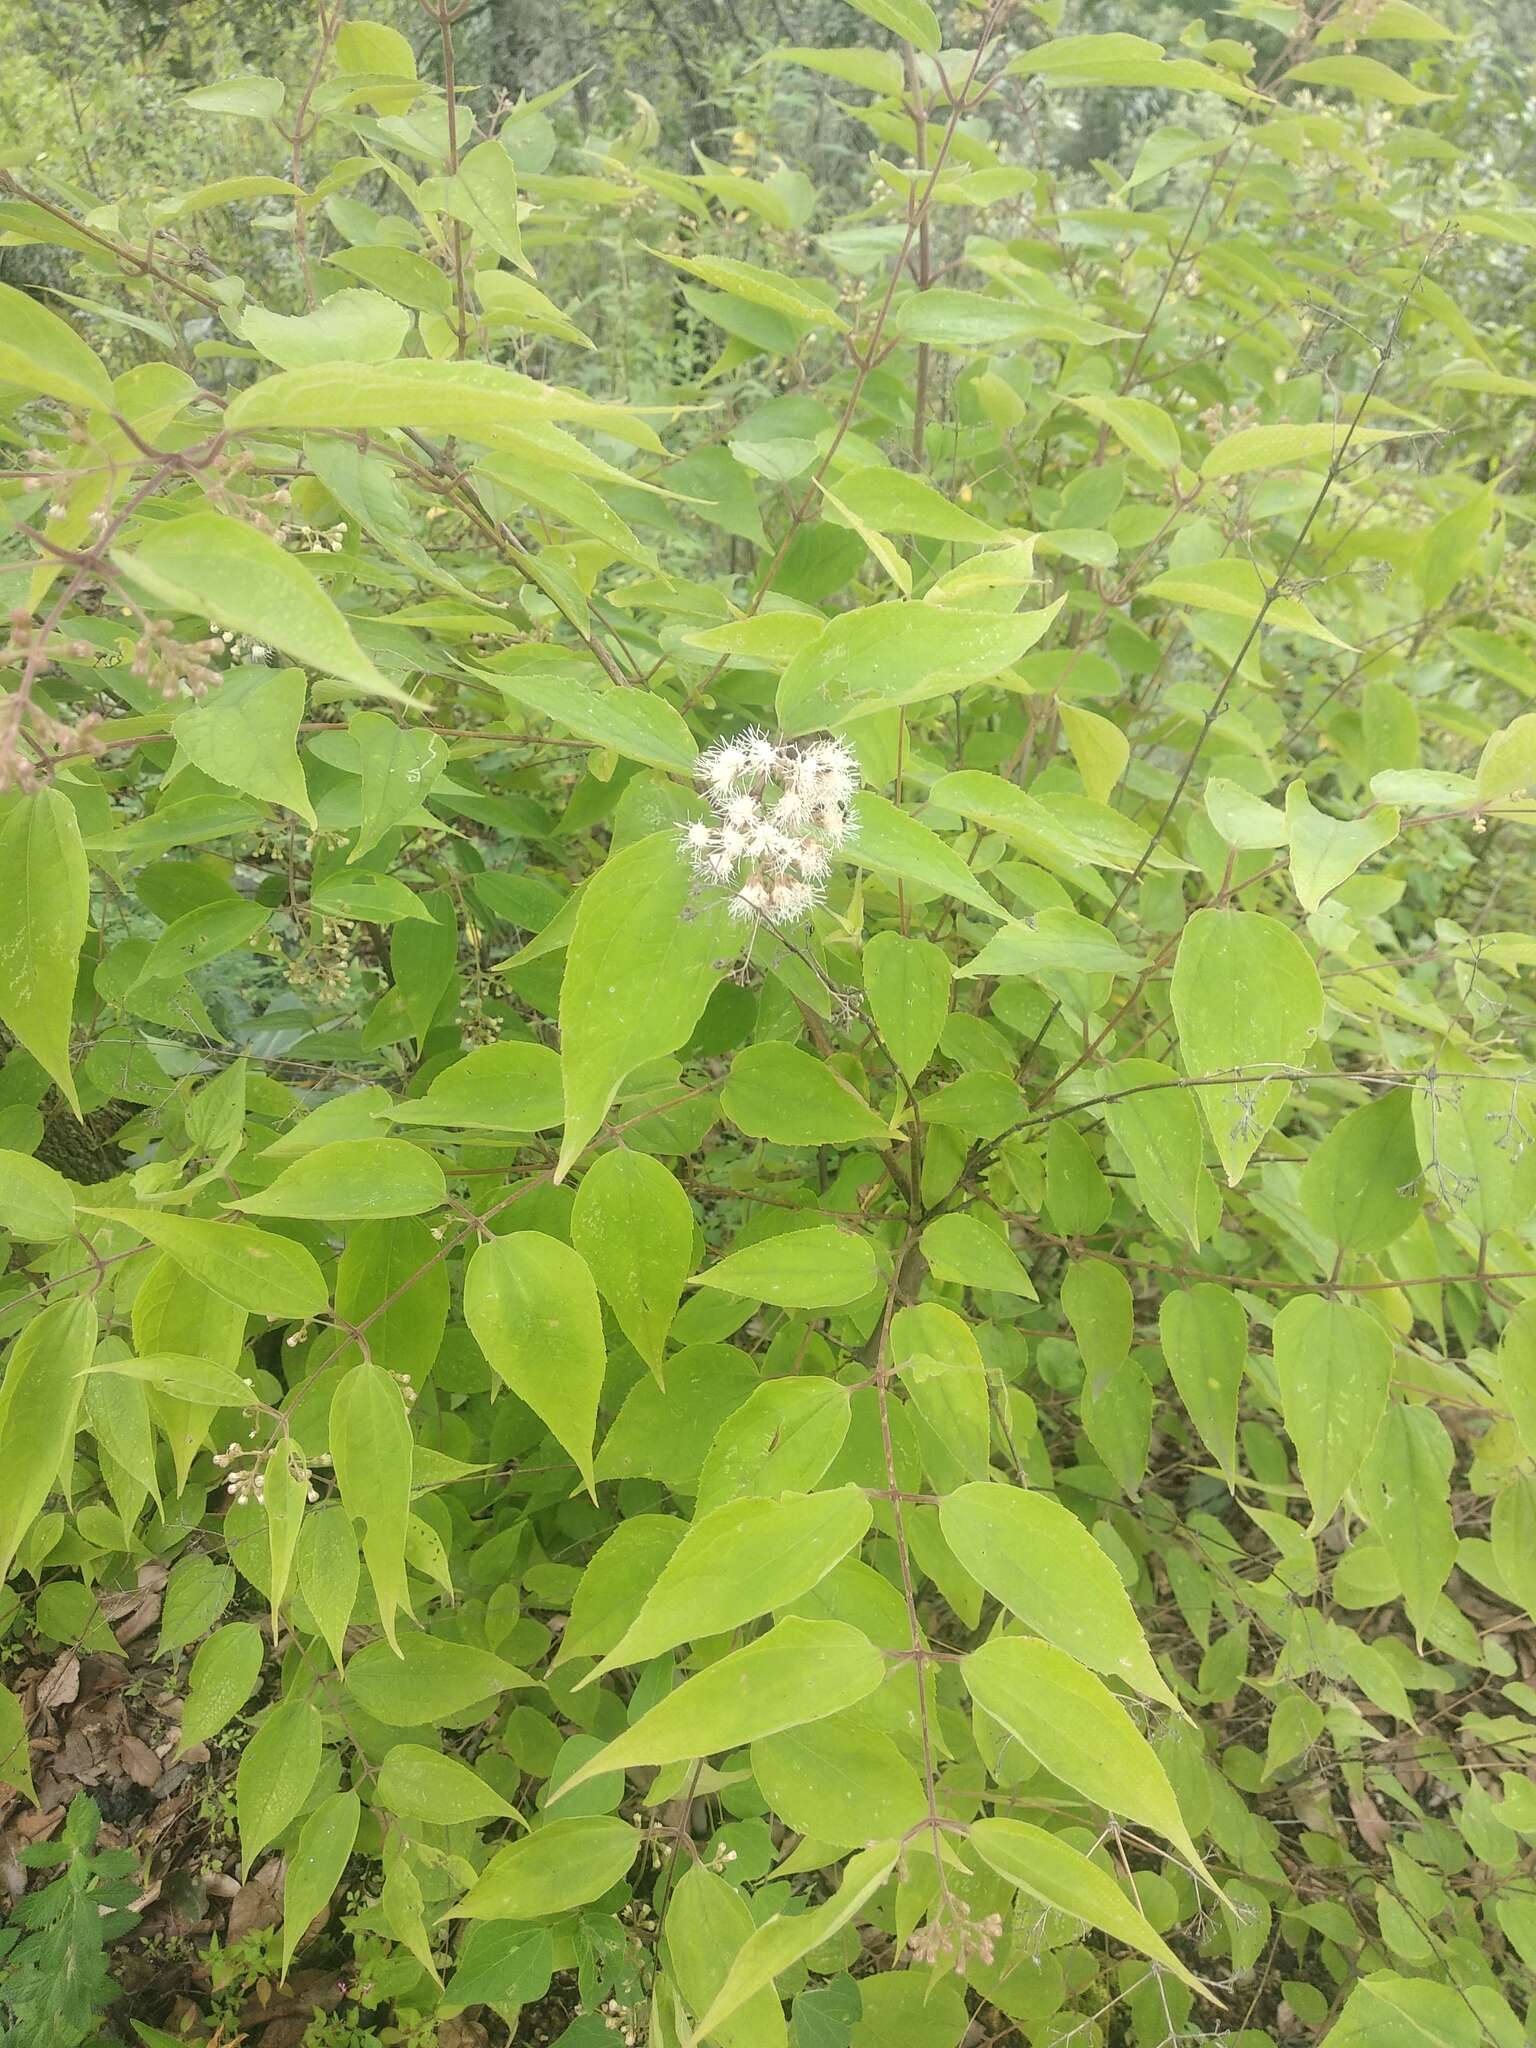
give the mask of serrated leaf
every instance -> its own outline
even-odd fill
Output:
[[[583,1175],[570,1216],[572,1243],[585,1260],[603,1298],[625,1334],[661,1383],[666,1335],[676,1313],[692,1262],[695,1226],[692,1207],[680,1184],[660,1162],[639,1152],[616,1150],[601,1155]]]
[[[328,1302],[328,1291],[318,1265],[306,1249],[290,1240],[247,1225],[193,1218],[151,1209],[91,1208],[85,1213],[135,1229],[224,1300],[261,1316],[305,1319],[320,1312]]]
[[[268,1186],[254,1193],[240,1195],[226,1205],[247,1214],[320,1220],[379,1219],[418,1215],[442,1206],[447,1194],[442,1168],[425,1148],[401,1139],[342,1139],[316,1147],[286,1166]]]
[[[86,857],[73,807],[60,790],[51,786],[0,800],[0,873],[6,880],[0,895],[0,1022],[45,1069],[78,1117],[80,1107],[70,1066],[69,1039],[80,952],[89,922],[89,887]]]
[[[626,1732],[578,1767],[553,1796],[551,1805],[591,1777],[640,1764],[662,1764],[712,1754],[839,1712],[867,1697],[885,1678],[884,1661],[861,1631],[844,1623],[790,1618],[778,1623],[757,1640],[712,1663],[642,1714]]]
[[[964,1568],[1029,1627],[1100,1672],[1119,1678],[1147,1696],[1172,1705],[1175,1700],[1154,1666],[1144,1635],[1114,1564],[1072,1513],[1048,1494],[988,1483],[963,1486],[940,1503],[939,1518],[947,1542]]]
[[[1150,1826],[1169,1839],[1200,1875],[1209,1875],[1192,1839],[1163,1766],[1126,1711],[1098,1678],[1060,1649],[1041,1641],[997,1636],[964,1659],[961,1673],[973,1699],[1056,1777],[1096,1805]]]
[[[790,1146],[889,1141],[888,1125],[849,1084],[831,1068],[798,1047],[775,1041],[745,1048],[736,1055],[720,1099],[726,1115],[747,1135]]]
[[[255,1857],[284,1831],[301,1812],[314,1785],[322,1757],[322,1725],[320,1713],[308,1699],[294,1696],[281,1701],[266,1714],[241,1754],[235,1782],[235,1802],[243,1869],[249,1870]]]
[[[788,1605],[815,1586],[864,1538],[873,1514],[860,1489],[850,1485],[825,1492],[731,1501],[698,1516],[668,1560],[629,1629],[583,1684],[622,1664],[641,1664],[684,1642],[727,1633],[770,1610]]]
[[[559,1008],[566,1127],[555,1177],[560,1181],[600,1128],[624,1079],[640,1065],[676,1051],[689,1038],[719,977],[738,947],[728,910],[721,896],[701,895],[674,832],[657,832],[612,854],[583,888],[570,940]]]
[[[1273,1325],[1274,1366],[1286,1428],[1294,1445],[1302,1481],[1312,1505],[1314,1531],[1328,1522],[1364,1460],[1385,1410],[1392,1371],[1393,1346],[1385,1327],[1364,1307],[1318,1295],[1298,1295],[1286,1303]]]
[[[1172,978],[1171,998],[1186,1075],[1201,1081],[1228,1073],[1242,1077],[1229,1085],[1200,1085],[1194,1090],[1226,1172],[1233,1186],[1291,1092],[1289,1080],[1265,1078],[1271,1069],[1287,1069],[1301,1062],[1316,1037],[1323,1017],[1323,991],[1314,962],[1294,932],[1271,917],[1252,912],[1206,909],[1194,912],[1181,935]]]
[[[88,1365],[97,1339],[97,1313],[92,1299],[76,1297],[58,1300],[35,1314],[15,1340],[0,1389],[0,1585],[5,1581],[28,1530],[59,1481],[73,1443],[82,1390],[81,1376]]]
[[[286,1978],[294,1953],[309,1926],[327,1906],[342,1877],[356,1840],[362,1810],[357,1794],[349,1789],[332,1793],[306,1821],[292,1855],[287,1860],[284,1885],[280,1977]]]
[[[394,1620],[398,1611],[412,1612],[405,1567],[405,1546],[411,1494],[412,1438],[401,1388],[382,1367],[365,1360],[353,1367],[337,1386],[330,1405],[329,1441],[343,1507],[364,1529],[362,1548],[387,1638],[398,1651]]]
[[[874,1250],[867,1241],[829,1226],[787,1232],[726,1255],[692,1278],[690,1284],[780,1306],[800,1308],[837,1308],[862,1298],[874,1286],[878,1271]]]
[[[183,1751],[218,1734],[249,1700],[256,1689],[264,1658],[264,1645],[260,1632],[252,1623],[234,1621],[215,1631],[201,1644],[192,1662],[182,1714],[179,1747]]]
[[[549,1821],[498,1851],[448,1917],[503,1921],[528,1920],[568,1912],[601,1896],[627,1872],[641,1848],[641,1835],[626,1822],[610,1816],[587,1816]]]
[[[480,1245],[469,1262],[465,1278],[464,1313],[472,1334],[493,1370],[540,1418],[573,1459],[589,1491],[595,1491],[591,1456],[606,1359],[598,1294],[591,1273],[577,1251],[542,1232],[526,1231]]]
[[[404,696],[365,656],[340,610],[311,573],[271,537],[240,521],[209,509],[141,528],[134,549],[113,551],[113,562],[133,586],[154,602],[278,648],[311,669],[341,679],[370,694],[400,699]]]

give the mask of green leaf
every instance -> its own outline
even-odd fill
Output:
[[[357,643],[344,617],[313,575],[275,541],[251,526],[209,509],[141,527],[138,546],[132,551],[113,550],[113,561],[133,586],[154,602],[274,646],[309,668],[349,683],[366,692],[398,699],[403,694],[376,669]]]
[[[1495,1495],[1490,1531],[1494,1563],[1512,1602],[1536,1620],[1536,1476],[1528,1472],[1516,1472]]]
[[[234,1568],[197,1553],[187,1553],[173,1565],[165,1591],[157,1655],[166,1656],[185,1647],[208,1630],[229,1605],[235,1590]]]
[[[1416,106],[1447,98],[1445,94],[1426,91],[1414,85],[1399,72],[1375,59],[1356,55],[1312,58],[1291,67],[1285,76],[1285,83],[1297,82],[1341,89],[1366,102],[1382,101],[1394,106]]]
[[[906,342],[985,354],[1030,340],[1092,346],[1123,337],[1127,331],[1107,325],[1061,305],[1036,306],[1013,298],[980,294],[942,286],[932,286],[900,300],[891,325]]]
[[[732,1959],[755,1930],[753,1914],[742,1891],[696,1859],[672,1887],[666,1913],[664,1934],[667,1963],[689,2008],[696,2014],[705,2010],[721,1986]],[[781,2005],[771,1986],[763,1986],[736,2022],[718,2036],[727,2048],[786,2048],[788,2036]]]
[[[1437,1044],[1432,1065],[1414,1091],[1415,1129],[1428,1192],[1462,1215],[1483,1235],[1520,1227],[1536,1206],[1536,1096],[1528,1083],[1524,1064],[1493,1059],[1480,1065],[1454,1044]]]
[[[726,1255],[694,1277],[689,1284],[783,1307],[817,1309],[839,1307],[864,1298],[875,1284],[878,1271],[874,1249],[865,1239],[849,1235],[833,1225],[788,1231]]]
[[[1287,844],[1289,827],[1284,814],[1230,779],[1213,775],[1207,781],[1204,792],[1205,809],[1212,825],[1227,845],[1242,851],[1266,849]]]
[[[346,1664],[346,1690],[367,1713],[387,1727],[441,1726],[445,1721],[493,1701],[501,1692],[530,1685],[528,1674],[489,1651],[463,1643],[414,1632],[401,1634],[398,1654],[387,1642],[375,1641],[356,1652]]]
[[[575,1591],[556,1664],[574,1656],[598,1656],[606,1653],[627,1629],[688,1526],[671,1515],[640,1515],[618,1521],[587,1564]]]
[[[402,920],[431,922],[431,912],[405,885],[391,876],[372,873],[334,874],[311,888],[310,907],[329,918],[386,925]]]
[[[637,434],[638,418],[623,407],[605,405],[580,393],[561,390],[492,363],[410,359],[375,365],[329,364],[278,373],[238,392],[223,415],[224,430],[232,435],[261,429],[390,428],[459,435],[494,447],[498,429],[565,420],[624,426],[626,434],[651,446],[655,437]]]
[[[1128,1356],[1134,1333],[1134,1304],[1128,1280],[1118,1267],[1100,1258],[1076,1258],[1070,1264],[1061,1284],[1061,1302],[1090,1377],[1113,1373]]]
[[[30,1766],[28,1738],[19,1700],[9,1688],[0,1683],[0,1786],[23,1794],[34,1806],[38,1804]]]
[[[74,1194],[68,1182],[52,1167],[21,1152],[0,1149],[0,1229],[25,1242],[49,1243],[69,1235],[74,1228],[75,1210]]]
[[[344,289],[334,292],[310,312],[286,316],[249,303],[238,316],[238,331],[260,354],[284,369],[299,369],[326,362],[369,363],[386,362],[398,356],[412,325],[408,311],[391,299],[367,289]]]
[[[177,1399],[211,1407],[246,1408],[256,1401],[250,1382],[228,1367],[189,1354],[157,1353],[145,1357],[100,1359],[89,1369],[91,1378],[105,1376],[140,1381],[160,1389]]]
[[[344,1140],[322,1145],[288,1164],[268,1186],[255,1193],[241,1195],[226,1205],[248,1214],[328,1221],[417,1215],[439,1208],[447,1197],[443,1171],[431,1154],[418,1145],[395,1138]]]
[[[218,900],[195,907],[177,918],[154,940],[133,985],[137,988],[177,980],[237,948],[245,948],[271,915],[262,905],[236,900]]]
[[[838,478],[833,505],[880,534],[902,534],[972,545],[992,545],[1004,538],[997,530],[953,502],[920,477],[884,466],[867,466]]]
[[[411,1494],[412,1435],[401,1387],[382,1367],[364,1360],[352,1368],[337,1386],[330,1405],[329,1440],[342,1502],[348,1514],[364,1525],[363,1554],[376,1595],[381,1622],[391,1646],[398,1650],[394,1619],[398,1611],[412,1612],[405,1567],[405,1546]]]
[[[1137,971],[1137,961],[1104,926],[1066,907],[1046,907],[1021,920],[1010,921],[983,946],[981,951],[957,970],[957,978],[1020,976],[1033,979],[1046,973],[1062,971],[1130,977]]]
[[[249,1701],[257,1686],[264,1659],[264,1643],[259,1629],[249,1622],[234,1621],[215,1631],[201,1644],[192,1662],[182,1714],[179,1746],[182,1752],[217,1735]]]
[[[1075,877],[1075,870],[1084,865],[1131,871],[1148,855],[1148,835],[1120,814],[1087,798],[1036,798],[999,776],[980,771],[965,770],[941,776],[929,794],[934,807],[954,811],[985,830],[998,832],[1046,869]],[[1146,862],[1153,868],[1167,863],[1165,857],[1154,852]]]
[[[1209,1876],[1189,1833],[1165,1771],[1150,1746],[1116,1698],[1076,1660],[1048,1643],[1015,1637],[996,1637],[966,1658],[960,1670],[972,1698],[1052,1774],[1093,1804],[1154,1828],[1172,1842],[1199,1874]]]
[[[505,1042],[480,1047],[435,1074],[425,1094],[389,1108],[390,1120],[397,1123],[518,1133],[549,1129],[561,1123],[563,1111],[559,1056],[551,1048],[531,1042]]]
[[[1382,807],[1359,821],[1336,820],[1313,808],[1303,783],[1296,779],[1287,790],[1286,816],[1292,881],[1304,911],[1310,915],[1367,860],[1397,837],[1400,821],[1396,809]]]
[[[1251,97],[1250,89],[1216,66],[1189,59],[1169,59],[1158,44],[1127,32],[1055,37],[1013,59],[1007,68],[1010,75],[1039,76],[1051,85],[1166,90],[1208,90],[1242,101]]]
[[[891,1321],[890,1350],[905,1388],[924,1464],[940,1491],[989,1475],[992,1417],[986,1369],[975,1338],[963,1319],[939,1303],[926,1302],[899,1310]]]
[[[1420,1166],[1414,1129],[1412,1095],[1406,1088],[1387,1088],[1383,1093],[1349,1112],[1330,1129],[1303,1166],[1299,1187],[1300,1204],[1314,1227],[1349,1254],[1370,1254],[1383,1250],[1409,1228],[1421,1211]]]
[[[285,92],[280,80],[259,74],[249,74],[213,85],[197,88],[182,95],[182,104],[196,111],[269,119],[282,108]]]
[[[474,1338],[494,1371],[535,1413],[574,1460],[587,1489],[595,1494],[592,1451],[606,1360],[599,1301],[592,1275],[577,1251],[542,1232],[526,1231],[480,1245],[469,1262],[464,1285],[464,1314]]]
[[[1172,471],[1178,468],[1182,458],[1178,431],[1173,421],[1162,407],[1149,400],[1097,395],[1068,398],[1067,403],[1109,428],[1129,451],[1156,468]]]
[[[360,711],[349,720],[348,731],[357,748],[362,780],[361,823],[347,861],[352,864],[373,848],[392,828],[414,815],[437,781],[447,759],[446,746],[437,736],[405,728],[378,712]]]
[[[518,705],[564,730],[623,756],[692,779],[698,752],[686,723],[674,707],[659,696],[603,682],[574,662],[546,663],[539,667],[524,665],[475,672]]]
[[[1145,1638],[1115,1565],[1073,1514],[1048,1494],[990,1483],[963,1486],[940,1503],[939,1520],[945,1539],[963,1567],[1028,1627],[1098,1671],[1116,1677],[1147,1696],[1173,1706],[1176,1701],[1154,1666]]]
[[[1204,1178],[1202,1129],[1193,1091],[1184,1087],[1172,1069],[1151,1060],[1133,1059],[1117,1062],[1102,1071],[1103,1117],[1114,1139],[1127,1156],[1134,1171],[1139,1202],[1160,1229],[1196,1248],[1200,1242],[1199,1197]]]
[[[1509,1410],[1526,1456],[1536,1458],[1536,1301],[1522,1302],[1511,1314],[1500,1339],[1498,1354],[1499,1385],[1505,1407]]]
[[[23,391],[57,399],[66,406],[87,410],[108,409],[115,403],[111,379],[99,357],[74,330],[33,296],[10,285],[0,284],[0,381],[21,387]]]
[[[1269,628],[1312,638],[1343,649],[1348,645],[1319,621],[1299,599],[1282,595],[1266,602],[1267,586],[1258,568],[1248,558],[1232,556],[1183,565],[1166,571],[1141,587],[1140,595],[1239,620],[1251,625],[1262,616]]]
[[[571,1241],[585,1261],[602,1296],[622,1330],[660,1382],[664,1382],[664,1344],[693,1261],[695,1222],[691,1204],[675,1177],[656,1160],[636,1151],[616,1150],[600,1155],[585,1173],[577,1191],[571,1217]]]
[[[794,1147],[853,1143],[860,1140],[889,1141],[890,1133],[886,1123],[836,1071],[799,1048],[778,1040],[747,1047],[735,1056],[721,1099],[724,1112],[747,1135]]]
[[[81,1375],[89,1363],[97,1338],[97,1314],[92,1299],[75,1297],[52,1302],[27,1322],[14,1342],[0,1392],[0,1585],[5,1581],[27,1532],[63,1476],[71,1453],[82,1390]]]
[[[906,1081],[915,1082],[933,1055],[949,1011],[951,967],[941,948],[927,940],[885,931],[876,933],[865,946],[863,958],[864,983],[874,1021],[886,1047]]]
[[[459,1954],[459,1966],[445,1988],[444,2003],[451,2008],[481,2004],[519,2006],[536,2004],[548,1991],[553,1973],[553,1946],[549,1929],[487,1920],[474,1925]]]
[[[1479,761],[1476,779],[1476,798],[1485,802],[1536,787],[1536,713],[1526,713],[1488,738]]]
[[[1141,1911],[1129,1901],[1114,1879],[1066,1841],[1029,1823],[1005,1818],[983,1818],[970,1823],[969,1844],[990,1868],[1042,1906],[1083,1921],[1154,1960],[1193,1989],[1209,1996],[1203,1985],[1165,1944]]]
[[[1483,2048],[1489,2036],[1476,2004],[1461,1985],[1377,1972],[1354,1985],[1328,2037],[1333,2048]]]
[[[83,1213],[132,1228],[158,1247],[221,1298],[245,1310],[271,1318],[290,1317],[302,1320],[321,1312],[328,1300],[328,1291],[318,1266],[306,1248],[288,1239],[246,1225],[197,1219],[149,1209],[90,1208]]]
[[[641,1764],[664,1764],[713,1754],[834,1714],[867,1697],[885,1678],[884,1660],[860,1630],[840,1622],[792,1618],[781,1621],[747,1647],[731,1652],[692,1677],[644,1713],[626,1731],[578,1768],[553,1796],[551,1804],[591,1777]]]
[[[1235,1448],[1239,1394],[1247,1359],[1248,1320],[1234,1291],[1210,1282],[1185,1290],[1173,1290],[1164,1297],[1159,1313],[1160,1339],[1172,1379],[1192,1423],[1225,1474],[1236,1475]]]
[[[89,893],[87,862],[74,809],[59,788],[52,786],[11,796],[0,809],[0,874],[6,878],[0,897],[0,1021],[49,1074],[78,1118],[80,1106],[69,1064],[69,1038],[80,951],[88,929]]]
[[[390,1747],[380,1768],[375,1792],[380,1803],[402,1817],[450,1826],[496,1818],[517,1819],[516,1810],[467,1764],[417,1744],[403,1743]]]
[[[718,978],[738,947],[726,904],[700,894],[674,832],[656,832],[612,854],[582,890],[561,990],[559,1014],[566,1122],[556,1179],[561,1180],[601,1126],[624,1079],[645,1062],[670,1054],[689,1039]]]
[[[711,255],[685,258],[659,251],[663,260],[691,273],[716,290],[794,321],[815,322],[825,331],[844,333],[848,326],[836,309],[835,302],[821,282],[804,280],[736,258]]]
[[[1299,1295],[1287,1302],[1273,1324],[1274,1362],[1285,1426],[1295,1447],[1301,1479],[1313,1507],[1312,1530],[1328,1522],[1361,1466],[1385,1411],[1393,1364],[1393,1344],[1384,1326],[1367,1309],[1318,1295]]]
[[[1306,424],[1283,423],[1243,428],[1219,441],[1200,465],[1202,479],[1222,479],[1267,469],[1312,463],[1322,458],[1332,459],[1349,433],[1349,456],[1386,441],[1414,433],[1410,427],[1392,428],[1350,427],[1348,420]]]
[[[928,1808],[921,1777],[888,1735],[834,1716],[807,1726],[785,1730],[753,1743],[750,1754],[752,1776],[770,1810],[787,1826],[822,1843],[842,1848],[859,1848],[871,1840],[903,1839],[922,1822]]]
[[[999,675],[1041,639],[1060,607],[1060,600],[1040,611],[1009,614],[971,612],[952,607],[899,602],[872,605],[836,616],[815,640],[792,660],[777,686],[777,716],[784,733],[793,736],[839,726],[874,710],[920,702]]]
[[[836,1383],[818,1378],[768,1380],[722,1422],[711,1443],[698,1483],[696,1514],[701,1516],[728,1502],[750,1496],[774,1499],[791,1492],[806,1492],[815,1487],[841,1448],[850,1427],[849,1393]]]
[[[342,1877],[355,1843],[361,1816],[361,1804],[355,1791],[341,1790],[328,1797],[305,1822],[292,1855],[287,1860],[284,1885],[280,1978],[286,1978],[294,1953],[311,1923],[326,1909]]]
[[[878,795],[866,791],[858,796],[850,839],[842,850],[851,863],[914,885],[917,889],[948,895],[988,915],[1003,918],[1007,913],[975,876],[959,854],[927,826]]]
[[[296,1558],[300,1593],[338,1668],[342,1668],[345,1632],[354,1613],[361,1572],[359,1551],[351,1519],[339,1506],[305,1517]],[[387,1646],[380,1646],[396,1670],[398,1665]]]
[[[527,270],[520,239],[517,176],[511,156],[499,140],[480,143],[462,158],[456,176],[432,183],[428,192],[447,212],[473,230],[477,240],[520,268]]]
[[[1040,1299],[1029,1276],[1004,1236],[986,1225],[977,1217],[960,1213],[938,1217],[924,1228],[921,1238],[922,1251],[936,1278],[965,1286],[1010,1293],[1032,1301]]]
[[[236,1775],[235,1802],[243,1870],[248,1871],[259,1852],[283,1833],[304,1808],[321,1766],[322,1724],[318,1709],[307,1699],[295,1696],[284,1699],[268,1712],[242,1752]]]
[[[690,2048],[712,2036],[723,2038],[724,2024],[803,1957],[830,1941],[855,1918],[885,1883],[900,1857],[899,1845],[883,1844],[864,1849],[848,1860],[836,1891],[819,1906],[786,1914],[776,1914],[758,1927],[734,1957],[718,1992],[680,2048]]]
[[[848,0],[856,10],[930,56],[940,51],[942,40],[938,18],[924,0]]]
[[[1200,1086],[1195,1091],[1231,1185],[1235,1185],[1290,1093],[1289,1080],[1264,1078],[1272,1068],[1286,1069],[1300,1063],[1316,1038],[1323,1016],[1323,991],[1314,962],[1294,932],[1273,918],[1257,913],[1205,908],[1192,914],[1181,936],[1172,978],[1171,997],[1185,1073],[1195,1080],[1231,1073],[1242,1077],[1230,1085]]]
[[[1389,1403],[1360,1473],[1360,1491],[1373,1529],[1379,1537],[1401,1585],[1405,1611],[1420,1636],[1432,1626],[1441,1592],[1456,1561],[1458,1544],[1450,1503],[1450,1481],[1455,1455],[1451,1437],[1430,1407],[1397,1400]]]
[[[872,1521],[872,1509],[859,1488],[849,1485],[821,1493],[785,1495],[778,1499],[746,1498],[700,1513],[668,1560],[629,1629],[583,1684],[622,1664],[641,1664],[680,1644],[727,1633],[770,1610],[788,1605],[819,1583],[862,1540]]]
[[[1130,757],[1130,742],[1121,728],[1109,719],[1078,706],[1063,702],[1058,705],[1062,728],[1068,740],[1086,794],[1095,801],[1108,804],[1127,769]]]
[[[565,1913],[602,1896],[627,1872],[640,1849],[642,1837],[629,1823],[607,1815],[552,1820],[498,1851],[448,1917],[501,1921],[521,1921]]]

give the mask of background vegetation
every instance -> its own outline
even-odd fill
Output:
[[[692,5],[9,5],[0,102],[0,1302],[0,2019],[20,2048],[181,2043],[980,2048],[1528,2042],[1536,1975],[1536,1155],[1531,293],[1536,236],[1527,0],[1432,13],[1407,0],[1209,9],[701,0]]]

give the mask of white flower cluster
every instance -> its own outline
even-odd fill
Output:
[[[732,889],[731,914],[741,920],[784,925],[802,920],[822,897],[820,885],[829,872],[831,851],[843,843],[849,828],[849,806],[859,781],[856,759],[842,740],[829,737],[800,742],[779,742],[760,730],[750,729],[734,739],[718,742],[700,757],[697,778],[717,818],[713,825],[700,820],[683,828],[684,847],[698,874]]]

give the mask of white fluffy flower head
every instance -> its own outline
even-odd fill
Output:
[[[850,829],[849,806],[858,784],[857,759],[843,741],[831,735],[800,742],[779,740],[754,727],[731,739],[717,742],[700,757],[697,772],[700,786],[717,818],[713,826],[697,820],[683,829],[683,846],[697,873],[731,889],[730,913],[741,922],[783,925],[804,921],[821,896],[820,886],[831,869],[830,850],[842,846]]]

